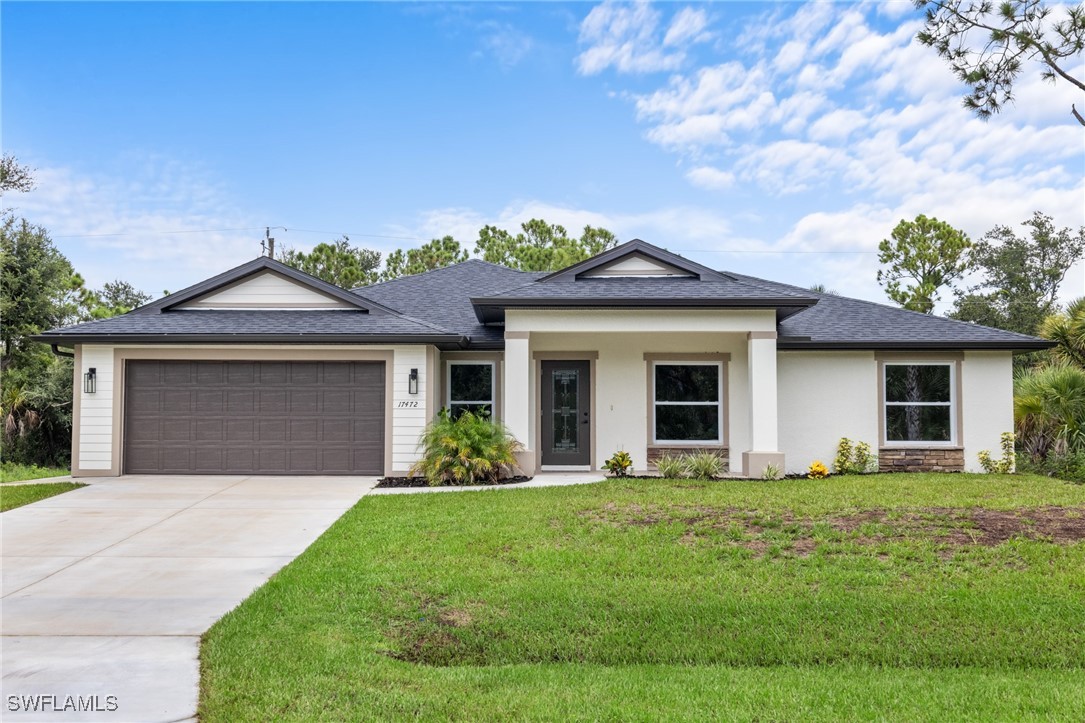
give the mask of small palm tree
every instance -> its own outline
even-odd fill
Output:
[[[426,427],[419,440],[423,448],[423,458],[411,468],[411,474],[422,474],[431,485],[450,484],[456,485],[493,484],[516,469],[515,453],[524,449],[504,425],[485,416],[466,411],[453,419],[447,409],[442,409],[436,418]]]
[[[1055,342],[1059,345],[1051,350],[1052,357],[1060,361],[1085,369],[1085,297],[1080,297],[1070,303],[1065,313],[1049,315],[1041,324],[1039,332],[1042,337]]]
[[[1047,457],[1049,453],[1063,454],[1073,450],[1085,450],[1085,370],[1064,363],[1024,370],[1016,375],[1014,382],[1014,409],[1018,440],[1024,451],[1037,460]]]

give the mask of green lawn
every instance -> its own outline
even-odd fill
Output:
[[[69,469],[65,468],[40,467],[35,465],[24,465],[5,462],[0,465],[0,483],[29,480],[70,475]]]
[[[616,481],[564,488],[366,497],[331,528],[316,544],[208,632],[202,648],[201,720],[532,719],[822,719],[973,720],[1037,718],[1085,719],[1085,487],[1034,476],[894,475],[771,482]]]
[[[0,512],[4,512],[66,492],[86,486],[84,484],[60,482],[56,483],[13,485],[0,488]]]

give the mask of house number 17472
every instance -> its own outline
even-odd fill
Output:
[[[399,401],[396,405],[397,408],[416,408],[420,405],[418,401]]]

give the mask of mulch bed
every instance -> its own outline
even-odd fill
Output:
[[[408,487],[419,488],[431,486],[424,477],[385,477],[380,480],[376,486],[378,488],[403,488]],[[533,477],[523,476],[518,476],[505,479],[503,479],[489,486],[500,486],[525,482],[533,479]],[[461,486],[448,482],[436,486],[443,487],[448,487]]]

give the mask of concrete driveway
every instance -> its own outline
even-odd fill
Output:
[[[44,720],[177,721],[195,717],[199,682],[198,649],[199,635],[299,554],[376,484],[377,477],[130,476],[92,481],[91,486],[1,514],[2,535],[2,719],[7,720]]]

